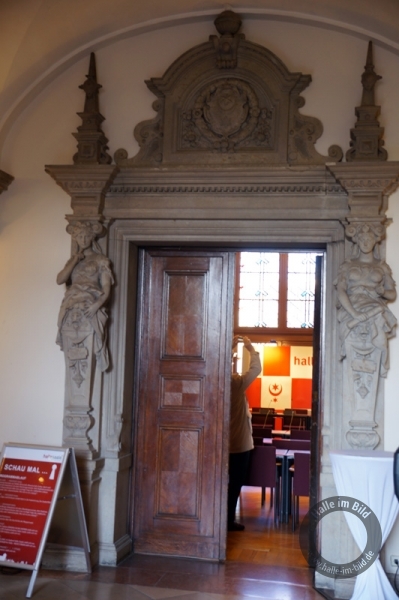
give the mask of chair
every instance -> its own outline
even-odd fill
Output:
[[[266,438],[271,438],[272,436],[272,428],[270,427],[264,427],[261,425],[254,425],[253,423],[252,428],[252,432],[254,444],[256,446],[262,446],[263,444],[263,439]]]
[[[274,425],[274,415],[275,417],[274,409],[269,409],[264,412],[264,409],[260,409],[260,412],[256,413],[252,412],[252,425],[268,426],[273,427]]]
[[[311,438],[311,431],[309,430],[297,429],[293,429],[292,431],[291,429],[291,434],[290,439],[292,440],[296,439],[301,440],[310,440]]]
[[[260,487],[262,491],[261,494],[261,505],[263,506],[265,502],[265,489],[270,487],[271,496],[274,491],[274,518],[275,524],[278,520],[279,508],[279,481],[278,468],[276,462],[276,451],[275,446],[255,446],[251,453],[250,463],[245,484],[247,486]],[[271,500],[272,503],[272,495]]]
[[[283,417],[283,428],[292,430],[293,429],[307,429],[310,422],[310,419],[307,414],[307,411],[296,410],[292,409],[285,409]]]
[[[293,475],[292,480],[292,526],[294,531],[297,523],[299,522],[299,497],[302,496],[309,497],[310,493],[310,453],[294,453],[294,465],[290,469],[291,474]]]

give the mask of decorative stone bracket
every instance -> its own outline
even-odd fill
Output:
[[[71,198],[71,207],[73,211],[73,218],[78,219],[102,220],[102,214],[105,196],[108,190],[119,170],[115,165],[48,165],[44,169]],[[68,219],[72,219],[71,215]]]
[[[350,211],[349,218],[366,219],[370,218],[375,219],[381,218],[385,221],[385,213],[387,209],[388,198],[397,188],[399,184],[399,162],[390,161],[384,163],[372,162],[328,164],[327,167],[348,194],[348,202]]]
[[[0,169],[0,194],[4,191],[6,191],[14,179],[15,178]]]

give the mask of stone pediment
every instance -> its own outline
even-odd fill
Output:
[[[315,150],[315,144],[324,129],[318,119],[300,114],[299,109],[306,103],[300,94],[311,83],[311,76],[297,72],[291,73],[280,59],[266,48],[246,40],[244,35],[239,33],[241,21],[233,11],[225,11],[214,21],[220,36],[211,35],[208,41],[193,48],[182,55],[168,68],[163,77],[150,79],[146,84],[158,99],[152,104],[157,114],[153,119],[138,123],[133,134],[141,147],[138,154],[130,159],[122,148],[115,153],[115,162],[122,167],[200,168],[259,167],[271,165],[315,165],[343,158],[340,147],[330,147],[329,156],[322,156]]]

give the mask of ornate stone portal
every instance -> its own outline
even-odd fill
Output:
[[[369,112],[375,116],[371,124],[358,123],[351,134],[353,150],[341,164],[342,150],[333,146],[326,157],[316,152],[315,143],[322,133],[322,123],[299,112],[305,103],[300,94],[311,81],[311,76],[289,72],[277,56],[239,34],[240,19],[227,10],[216,21],[219,35],[185,53],[160,77],[146,82],[157,98],[153,104],[157,116],[136,126],[134,134],[140,145],[139,153],[130,159],[123,148],[115,153],[115,165],[110,164],[96,100],[87,102],[78,134],[78,151],[73,165],[45,167],[47,171],[71,197],[73,214],[66,217],[71,226],[81,223],[105,226],[105,236],[99,239],[104,255],[109,256],[117,283],[110,298],[111,325],[109,329],[110,367],[104,371],[96,367],[99,376],[90,391],[77,383],[88,375],[82,372],[86,343],[94,344],[94,327],[83,318],[64,320],[66,344],[80,331],[72,353],[67,348],[67,378],[65,405],[65,441],[76,447],[86,491],[86,508],[91,526],[91,541],[102,564],[116,564],[132,547],[126,524],[129,500],[134,379],[134,326],[135,254],[137,247],[159,243],[174,245],[264,246],[281,243],[314,244],[325,249],[325,337],[322,342],[324,368],[320,393],[322,420],[319,424],[322,448],[318,463],[319,498],[335,494],[328,450],[352,447],[377,447],[383,442],[383,377],[388,367],[388,338],[393,335],[395,323],[386,303],[394,298],[394,284],[384,260],[387,199],[398,184],[399,164],[381,160],[382,153],[366,154],[371,145],[381,150],[382,138],[371,93],[363,95]],[[340,550],[348,545],[345,530],[335,530],[333,534],[337,562],[342,562]],[[70,427],[75,414],[83,415],[82,428]],[[92,80],[86,93],[99,89],[91,68]],[[371,251],[365,241],[374,234]],[[330,537],[322,531],[323,545]],[[336,306],[339,302],[339,329]]]

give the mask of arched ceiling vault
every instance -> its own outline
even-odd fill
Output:
[[[52,81],[66,69],[89,53],[123,38],[174,25],[203,20],[211,20],[225,8],[231,8],[243,17],[263,19],[282,20],[333,29],[370,39],[399,55],[399,3],[395,0],[350,0],[302,0],[299,7],[297,0],[240,0],[227,5],[210,0],[149,0],[145,3],[128,0],[25,0],[17,2],[2,2],[0,9],[0,149],[15,120],[26,106]]]

